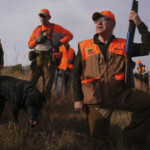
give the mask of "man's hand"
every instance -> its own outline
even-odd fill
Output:
[[[36,43],[39,44],[44,43],[46,41],[47,37],[48,36],[42,35],[44,36],[40,36],[37,40],[36,38]]]
[[[141,24],[142,21],[141,20],[139,16],[135,11],[131,11],[129,15],[129,21],[132,20],[133,20],[133,22],[137,25]]]
[[[83,101],[78,101],[74,103],[74,107],[75,111],[78,111],[83,112],[84,110],[84,105]]]

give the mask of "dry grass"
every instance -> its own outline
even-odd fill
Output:
[[[95,150],[93,145],[93,141],[89,140],[88,135],[88,130],[85,113],[80,113],[74,112],[73,107],[73,99],[72,92],[70,92],[68,97],[56,98],[53,94],[51,101],[47,101],[43,107],[40,116],[40,121],[38,125],[34,128],[29,128],[29,121],[27,115],[25,111],[21,110],[19,114],[19,121],[16,126],[13,122],[12,124],[11,104],[7,103],[5,107],[4,111],[0,119],[0,150]],[[15,77],[27,80],[27,75],[21,74],[10,74]],[[122,145],[123,144],[118,141],[117,150],[125,150]],[[39,80],[38,87],[41,91],[42,84],[42,80]],[[10,75],[9,73],[3,72],[3,74]]]
[[[40,120],[38,125],[34,128],[29,128],[29,121],[26,113],[23,109],[19,113],[19,120],[17,125],[11,122],[13,120],[11,112],[11,104],[7,103],[6,104],[4,111],[0,119],[0,150],[89,150],[93,149],[93,145],[87,137],[87,127],[86,118],[84,113],[78,113],[74,112],[73,108],[73,104],[72,93],[70,93],[69,97],[63,97],[59,99],[52,95],[51,101],[47,101],[43,107],[40,116],[39,115]],[[27,79],[27,76],[22,74],[10,74],[13,76],[23,79]],[[42,80],[39,80],[38,87],[42,87]],[[6,75],[10,75],[8,72]],[[3,71],[3,75],[5,74]]]

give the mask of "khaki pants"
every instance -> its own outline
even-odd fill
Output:
[[[138,144],[144,142],[147,138],[149,134],[150,130],[150,94],[148,93],[146,93],[137,89],[133,89],[132,93],[125,99],[123,106],[117,107],[116,109],[125,110],[132,112],[132,119],[129,125],[124,128],[122,130],[121,128],[123,136],[126,141],[131,144],[138,143]],[[100,139],[102,137],[107,137],[109,133],[109,129],[111,124],[110,119],[111,121],[112,114],[115,109],[112,110],[111,108],[109,109],[101,108],[98,106],[93,107],[93,106],[88,105],[88,114],[87,112],[89,127],[91,136],[96,139]],[[119,124],[123,123],[118,121],[117,119],[118,123],[118,127],[120,127]]]
[[[44,61],[40,60],[40,62],[38,57],[37,56],[37,60],[31,63],[31,65],[29,73],[29,81],[30,81],[36,86],[41,75],[43,78],[43,90],[44,94],[48,100],[49,99],[51,98],[51,91],[55,75],[55,71],[56,67],[54,65],[50,65],[50,67],[48,66],[49,60],[49,58],[46,59],[45,57]]]

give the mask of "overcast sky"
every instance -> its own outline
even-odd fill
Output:
[[[116,37],[126,38],[127,33],[128,29],[128,18],[130,10],[131,10],[132,0],[31,0],[0,0],[0,21],[1,19],[0,28],[0,38],[2,39],[2,43],[5,53],[4,57],[5,65],[12,65],[20,63],[24,65],[30,64],[30,61],[28,59],[28,55],[29,49],[27,44],[31,34],[33,30],[36,26],[40,25],[38,14],[40,9],[45,8],[49,9],[52,17],[50,22],[58,24],[69,30],[73,33],[74,38],[70,43],[71,47],[77,52],[77,48],[78,42],[83,40],[92,38],[95,33],[95,25],[91,19],[92,15],[95,11],[110,10],[115,14],[116,20],[116,26],[114,32]],[[150,31],[150,0],[139,0],[139,15],[144,23],[147,25]],[[139,58],[149,67],[147,68],[150,69],[150,56],[149,56]],[[141,42],[139,34],[136,29],[135,39],[134,37],[134,42]],[[134,58],[135,61],[138,58]]]

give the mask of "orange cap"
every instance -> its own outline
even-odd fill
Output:
[[[39,16],[41,14],[45,16],[48,16],[46,15],[50,16],[50,13],[48,9],[44,8],[45,9],[41,9],[39,13]]]
[[[110,11],[105,11],[107,10],[100,12],[95,12],[92,17],[93,21],[95,21],[100,17],[106,17],[111,19],[116,23],[115,17],[114,14]]]
[[[137,59],[137,63],[138,65],[141,64],[141,60],[139,59]]]

